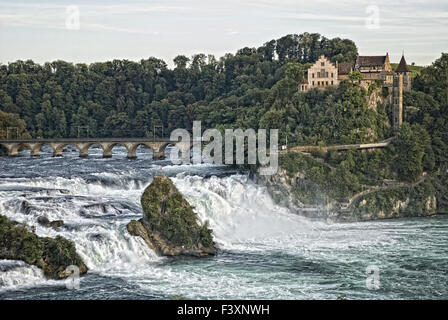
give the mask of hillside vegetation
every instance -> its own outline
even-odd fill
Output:
[[[306,33],[299,35],[289,35],[276,40],[272,40],[257,48],[242,48],[234,54],[227,54],[220,58],[199,53],[190,57],[179,55],[174,59],[175,69],[169,69],[164,61],[153,57],[136,62],[125,60],[117,60],[89,64],[74,64],[63,61],[50,62],[40,65],[29,60],[0,65],[0,110],[9,113],[16,113],[26,122],[28,132],[34,137],[73,137],[80,136],[137,137],[159,135],[170,132],[176,128],[191,128],[192,120],[203,120],[203,127],[215,127],[220,125],[258,128],[262,116],[272,107],[283,107],[288,97],[293,95],[307,65],[324,53],[333,61],[351,61],[357,57],[357,49],[352,40],[337,38],[329,39],[315,33],[311,34]],[[288,69],[291,73],[285,81]]]

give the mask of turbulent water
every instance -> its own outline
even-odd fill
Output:
[[[167,161],[152,161],[151,152],[140,148],[137,160],[126,160],[124,150],[115,147],[113,159],[102,159],[100,150],[90,149],[89,159],[79,159],[77,152],[68,152],[61,158],[52,158],[49,150],[44,150],[39,158],[0,158],[0,214],[35,227],[37,235],[54,237],[60,235],[73,241],[79,253],[89,268],[89,272],[82,277],[79,289],[67,289],[65,281],[46,280],[39,269],[19,261],[0,260],[0,299],[166,299],[177,297],[204,299],[335,299],[339,297],[350,299],[448,299],[448,218],[439,217],[338,224],[307,220],[274,203],[264,188],[251,182],[244,173],[233,172],[224,166],[196,165],[173,166]],[[130,236],[126,230],[126,223],[143,215],[138,201],[144,189],[158,172],[171,177],[178,188],[196,209],[202,222],[208,220],[221,250],[217,257],[201,259],[157,257],[140,238]],[[52,220],[64,219],[65,225],[58,229],[42,227],[36,221],[40,215]],[[369,267],[380,269],[373,288],[367,285],[372,283],[365,269]]]

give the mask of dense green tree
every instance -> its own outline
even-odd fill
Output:
[[[8,139],[25,138],[30,138],[30,136],[26,129],[26,124],[24,120],[20,119],[19,115],[14,113],[7,113],[0,110],[0,139],[5,139],[10,138]]]
[[[41,112],[36,115],[37,129],[37,137],[44,138],[62,138],[66,136],[66,120],[65,116],[64,111],[52,105],[52,103],[49,95],[44,95],[44,102],[42,102]]]
[[[422,175],[424,167],[425,150],[430,146],[430,139],[429,135],[423,126],[417,124],[411,125],[407,123],[403,123],[397,136],[397,138],[394,144],[396,155],[394,163],[397,174],[398,172],[398,177],[402,180],[415,181]],[[428,158],[428,163],[431,161]]]
[[[438,59],[431,65],[421,70],[420,74],[416,76],[413,82],[413,86],[415,90],[424,92],[431,96],[442,105],[448,108],[448,53],[442,53],[442,56]]]
[[[352,82],[362,80],[363,78],[363,74],[357,70],[355,71],[353,71],[348,74],[348,77]]]
[[[130,122],[129,118],[127,114],[123,112],[120,113],[113,111],[105,120],[104,128],[106,136],[115,137],[125,137],[129,136],[129,132],[131,128],[130,126]]]
[[[98,137],[97,127],[97,123],[96,121],[89,112],[89,108],[84,106],[80,106],[76,114],[73,114],[72,119],[71,132],[71,136],[78,137]]]

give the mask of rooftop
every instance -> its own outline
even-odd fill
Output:
[[[358,56],[356,61],[356,65],[360,67],[380,66],[382,66],[384,65],[386,61],[387,55],[383,56]]]
[[[343,62],[338,64],[338,74],[348,74],[353,71],[354,67],[354,64],[350,62]]]
[[[395,71],[398,72],[404,73],[405,72],[410,72],[410,70],[403,55],[398,66]]]

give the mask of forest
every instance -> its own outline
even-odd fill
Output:
[[[306,67],[323,53],[333,61],[353,61],[357,55],[356,45],[351,40],[336,38],[330,40],[316,33],[306,34],[288,35],[279,39],[270,41],[258,48],[243,48],[232,54],[228,54],[218,59],[212,55],[198,54],[188,57],[181,55],[174,58],[174,69],[169,69],[163,60],[151,57],[137,62],[122,60],[94,63],[90,65],[56,61],[39,65],[30,60],[0,65],[0,111],[16,114],[27,123],[25,127],[20,123],[14,127],[20,127],[19,135],[28,133],[35,138],[78,137],[122,137],[167,136],[175,128],[191,129],[192,120],[202,120],[204,129],[218,126],[252,128],[267,125],[278,117],[296,117],[286,110]],[[6,132],[6,124],[0,127],[2,136],[17,134]],[[265,114],[273,108],[281,114],[274,112]],[[291,118],[289,122],[300,120]]]

